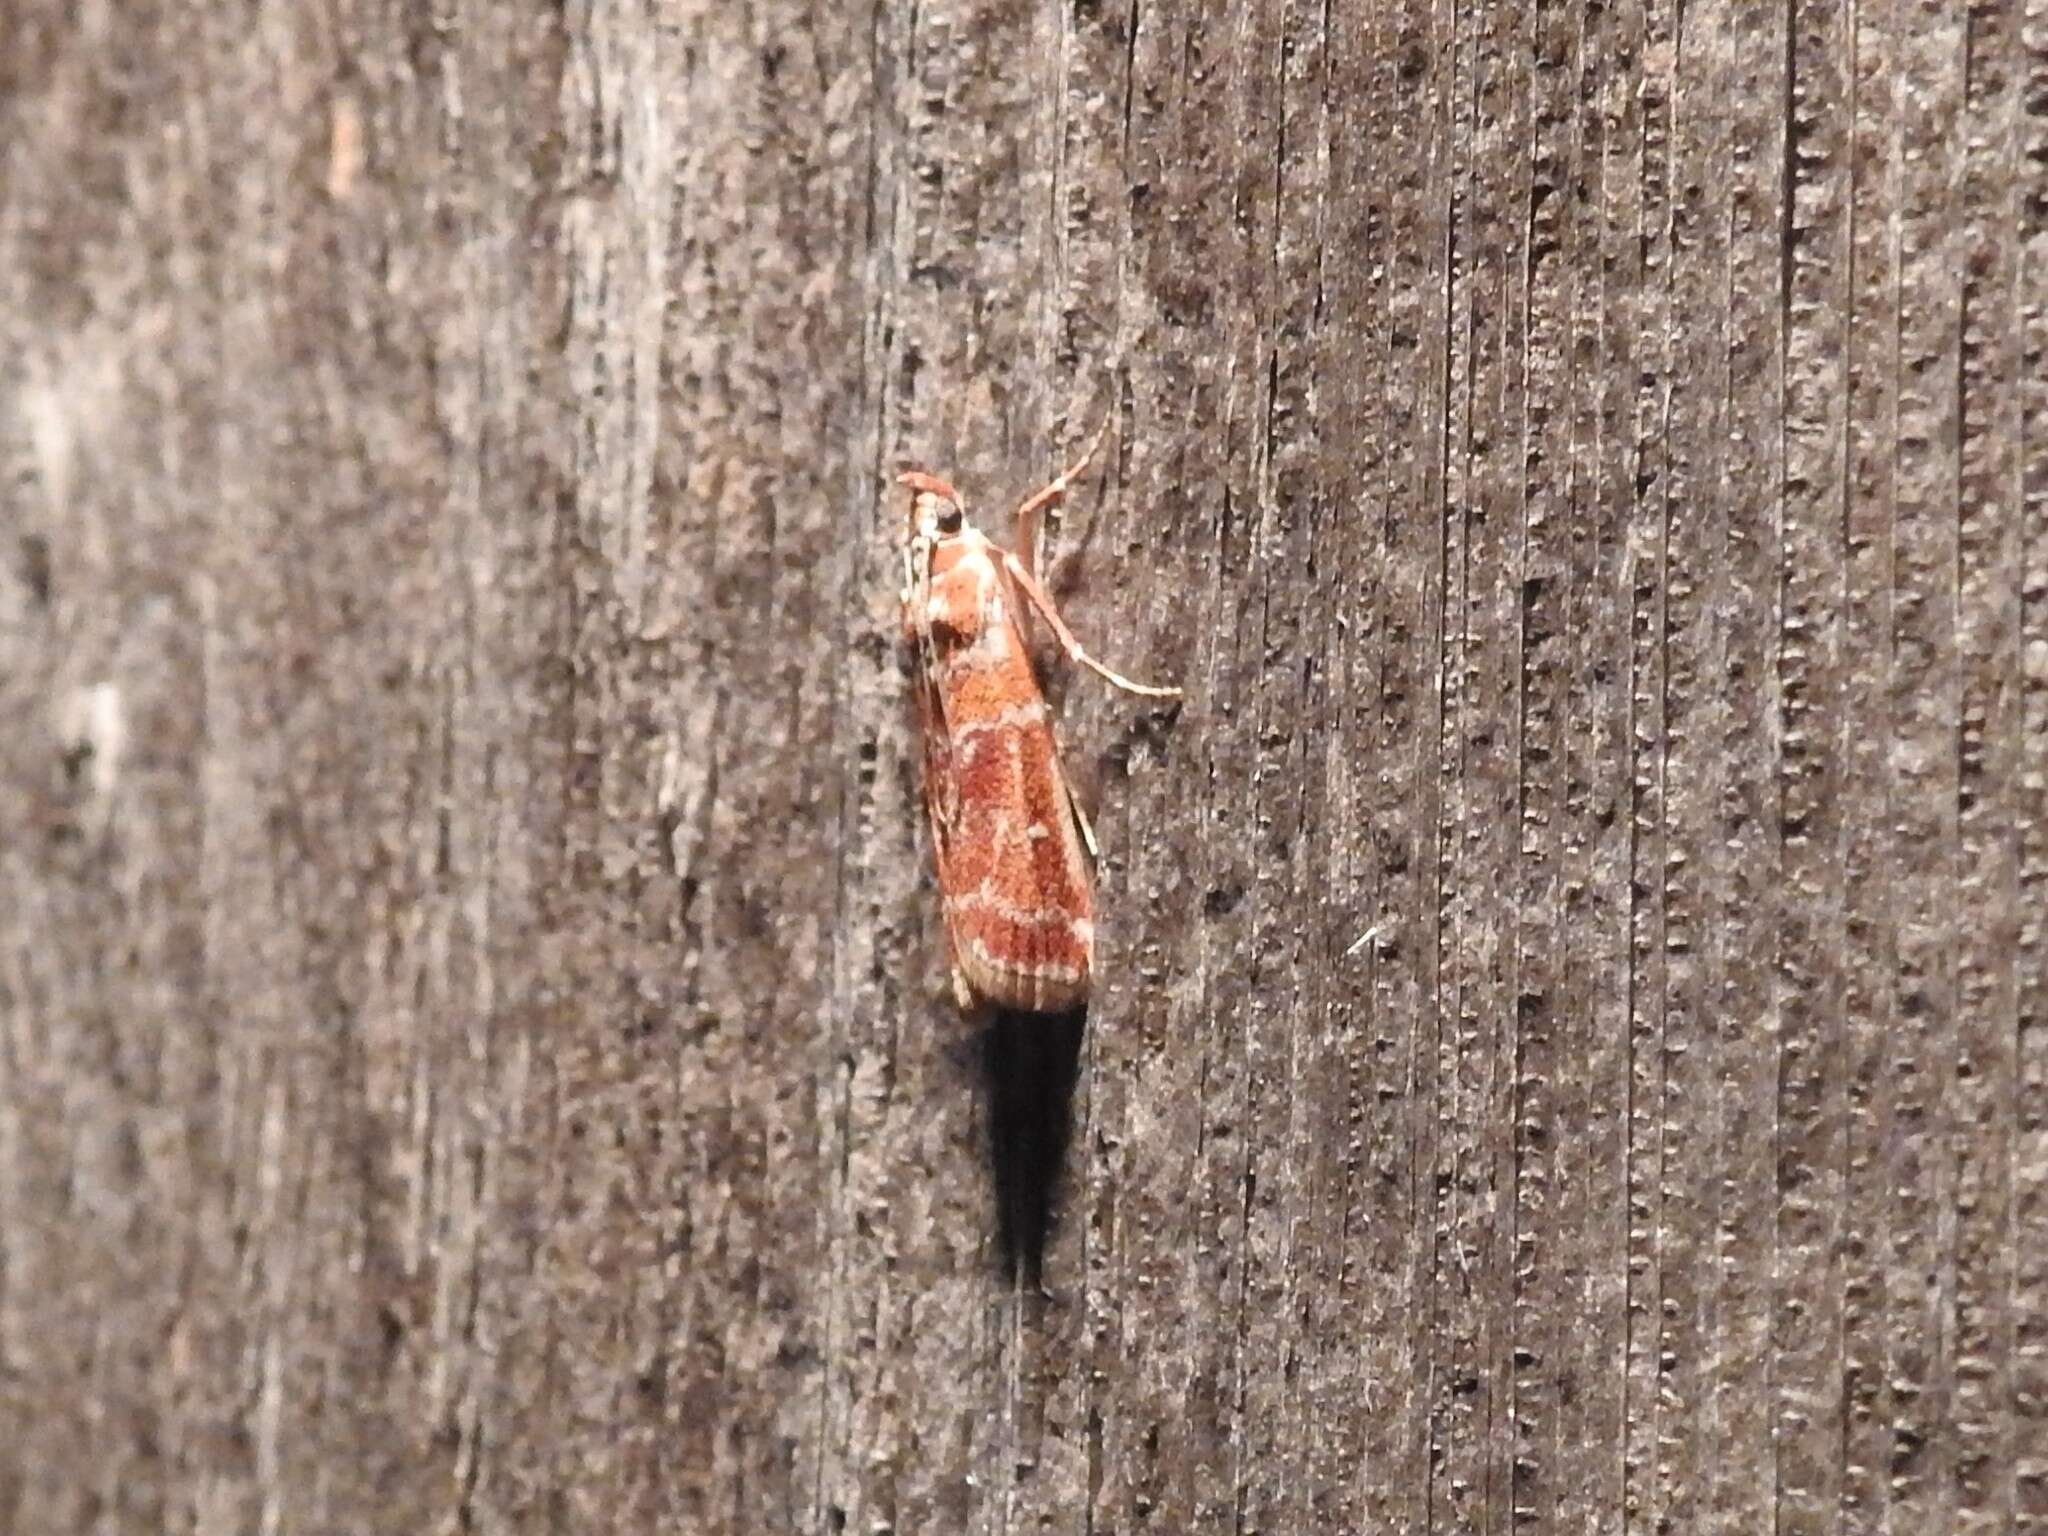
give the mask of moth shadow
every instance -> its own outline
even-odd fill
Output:
[[[997,1208],[997,1236],[1005,1278],[1042,1287],[1044,1253],[1057,1219],[1086,1014],[1085,1007],[1056,1015],[998,1009],[994,1012],[985,1031],[984,1072],[990,1112],[989,1156]]]

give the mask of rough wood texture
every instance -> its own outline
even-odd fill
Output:
[[[68,1531],[2048,1531],[2048,0],[1552,1],[650,5],[13,3],[0,36],[0,1529]],[[893,469],[913,460],[954,476],[988,517],[1056,466],[1111,404],[1115,451],[1053,533],[1054,580],[1083,639],[1132,673],[1189,687],[1177,720],[1062,677],[1069,756],[1101,831],[1104,984],[1086,1031],[1048,1299],[1001,1282],[978,1045],[948,1002],[896,639]]]

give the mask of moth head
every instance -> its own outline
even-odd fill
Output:
[[[958,491],[946,481],[919,471],[911,471],[899,475],[897,483],[911,490],[911,498],[907,516],[907,537],[930,541],[958,534],[964,522],[964,503]]]

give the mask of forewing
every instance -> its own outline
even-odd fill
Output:
[[[1000,708],[980,712],[956,711],[950,730],[952,782],[958,787],[957,830],[944,879],[946,913],[956,958],[973,991],[1003,1006],[1032,1011],[1060,1011],[1086,1000],[1092,966],[1092,904],[1086,861],[1045,706],[1031,680],[1019,637],[1020,681]]]
[[[929,642],[921,647],[914,692],[923,763],[922,790],[931,830],[935,868],[941,890],[947,889],[948,853],[957,826],[957,797],[952,768],[952,740],[946,723],[943,698],[928,660]]]

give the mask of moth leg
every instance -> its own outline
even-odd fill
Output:
[[[1099,862],[1100,856],[1098,843],[1086,811],[1074,790],[1071,777],[1066,769],[1056,737],[1052,745],[1052,766],[1062,794],[1091,863]]]
[[[1004,551],[1004,565],[1020,589],[1052,629],[1062,648],[1072,661],[1089,669],[1120,690],[1144,697],[1174,698],[1182,696],[1182,690],[1176,687],[1154,686],[1135,682],[1110,669],[1087,654],[1060,617],[1050,597],[1031,574],[1014,555]]]
[[[1088,817],[1066,774],[1062,765],[1060,769],[1060,778],[1065,797],[1091,862],[1100,862],[1099,846]]]
[[[1018,557],[1027,573],[1034,568],[1039,516],[1046,507],[1059,500],[1085,470],[1107,434],[1111,419],[1106,414],[1081,457],[1047,485],[1027,498],[1017,509],[1015,516],[1016,531],[1015,544]]]
[[[921,609],[926,606],[923,600],[927,595],[928,583],[919,580],[919,559],[911,548],[906,547],[903,554],[904,583],[900,595],[903,634],[907,643],[918,643],[921,638]]]

